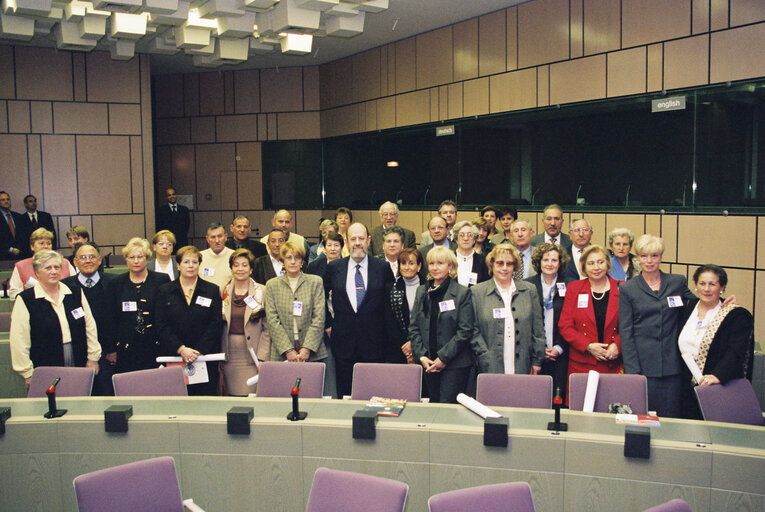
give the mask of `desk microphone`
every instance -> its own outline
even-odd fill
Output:
[[[2,282],[3,293],[2,297],[4,298],[8,298],[9,297],[8,292],[8,281],[6,280]]]
[[[561,423],[560,418],[560,411],[563,404],[563,398],[561,394],[560,387],[556,387],[556,392],[555,396],[553,400],[553,408],[555,412],[555,416],[554,421],[548,423],[548,430],[560,432],[561,431],[567,431],[567,423]]]
[[[299,411],[299,390],[301,382],[301,378],[297,377],[295,384],[292,388],[290,393],[292,397],[292,411],[287,415],[287,419],[291,421],[297,421],[305,419],[308,413]]]
[[[56,386],[57,386],[61,379],[61,377],[56,377],[50,386],[46,390],[46,394],[48,398],[48,402],[49,408],[48,412],[44,414],[44,417],[49,419],[63,416],[67,411],[66,409],[57,409],[55,395]]]

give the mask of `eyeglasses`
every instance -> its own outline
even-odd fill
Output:
[[[574,233],[581,234],[585,234],[590,232],[590,229],[588,228],[577,228],[570,230]]]
[[[97,259],[99,257],[95,255],[80,255],[76,257],[81,261],[93,261]]]
[[[462,232],[457,235],[461,238],[470,239],[470,238],[474,238],[474,233],[470,232]]]

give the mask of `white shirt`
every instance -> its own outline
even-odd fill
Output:
[[[503,290],[498,284],[495,278],[495,285],[503,301],[505,312],[504,346],[503,350],[504,374],[515,374],[515,327],[514,318],[512,314],[512,296],[516,289],[515,281],[513,281],[509,290]]]
[[[548,243],[553,243],[553,239],[555,244],[559,246],[560,246],[561,242],[561,236],[560,232],[556,237],[550,237],[545,231],[545,242]]]
[[[280,276],[284,273],[283,268],[283,264],[280,260],[276,259],[271,255],[269,253],[269,257],[276,276]]]
[[[546,309],[545,304],[552,293],[554,295],[559,293],[557,289],[557,276],[551,285],[547,285],[543,276],[540,276],[542,285],[543,299],[543,313],[545,330],[546,344],[546,348],[552,348],[554,325],[554,308]],[[554,346],[559,355],[563,354],[564,350],[559,344]]]
[[[369,263],[367,254],[361,262],[357,262],[351,258],[348,258],[348,265],[346,283],[346,292],[349,300],[354,311],[357,311],[356,287],[355,283],[356,265],[360,265],[360,271],[364,285],[365,290],[368,289],[368,267]]]
[[[168,275],[171,281],[175,280],[175,276],[173,270],[173,264],[172,260],[169,260],[166,266],[163,269],[160,262],[157,258],[154,263],[154,271]]]
[[[390,260],[386,257],[384,257],[385,261],[389,264],[392,271],[394,277],[398,275],[398,267],[399,263],[398,262],[398,258],[393,261]],[[354,268],[355,270],[355,265]]]
[[[85,276],[82,274],[77,274],[77,278],[79,282],[80,282],[82,286],[87,288],[87,280],[91,278],[91,287],[95,286],[100,280],[100,276],[98,272],[96,272],[90,276]]]
[[[473,265],[473,255],[475,254],[471,249],[471,254],[468,256],[464,256],[457,251],[456,255],[458,263],[457,274],[458,283],[461,285],[466,287],[477,284],[477,275],[472,271]]]
[[[698,354],[700,344],[709,325],[721,308],[721,301],[716,307],[706,312],[704,319],[699,319],[698,312],[699,304],[698,302],[684,326],[678,339],[678,346],[681,353],[688,353],[695,358]]]
[[[583,275],[580,268],[579,261],[582,253],[586,247],[581,249],[577,248],[577,247],[572,245],[571,250],[572,248],[573,264],[578,274],[580,279],[584,279],[586,276]]]

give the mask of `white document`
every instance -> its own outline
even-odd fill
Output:
[[[599,380],[599,372],[592,370],[589,373],[586,388],[583,409],[584,412],[594,412],[594,408]]]
[[[219,361],[225,361],[225,353],[212,353],[214,354],[200,355],[197,357],[196,361],[202,362]],[[183,362],[182,357],[178,356],[161,356],[156,358],[156,362],[161,363],[172,363]]]
[[[457,394],[457,401],[468,409],[485,419],[489,417],[496,418],[502,417],[501,415],[469,396],[463,393]]]
[[[700,383],[703,377],[702,373],[699,367],[694,358],[690,353],[683,351],[681,355],[686,365],[692,374],[697,383]]]

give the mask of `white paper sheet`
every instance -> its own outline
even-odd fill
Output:
[[[201,355],[197,357],[196,361],[202,362],[223,361],[225,360],[225,353],[214,353],[212,354]],[[178,356],[161,356],[156,358],[157,363],[172,363],[183,362],[182,357]]]
[[[692,374],[695,379],[697,383],[700,383],[703,377],[702,373],[699,367],[694,358],[691,354],[687,352],[683,352],[681,355],[686,365]]]
[[[461,393],[457,395],[457,401],[468,409],[485,419],[489,417],[496,418],[502,417],[501,415],[469,396],[465,394]]]
[[[584,412],[593,412],[596,398],[599,379],[599,372],[592,370],[589,372],[585,394],[583,409]]]

